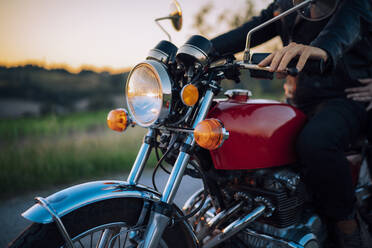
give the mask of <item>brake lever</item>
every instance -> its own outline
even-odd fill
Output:
[[[241,61],[237,62],[237,63],[241,69],[258,70],[262,71],[266,71],[270,72],[270,68],[269,66],[263,67],[261,67],[256,64],[248,64]],[[293,67],[289,67],[291,68],[286,68],[283,72],[288,74],[291,75],[297,75],[298,73],[298,72],[297,68]]]
[[[261,67],[256,64],[247,64],[243,62],[240,61],[237,63],[241,69],[255,70],[260,71],[265,71],[270,72],[270,67],[268,66],[265,67]],[[286,73],[291,76],[297,76],[299,72],[296,67],[289,67],[284,70],[283,73]]]
[[[249,69],[252,77],[259,77],[263,78],[272,79],[273,77],[273,72],[270,72],[270,67],[266,66],[267,67],[259,67],[258,64],[268,56],[271,54],[267,53],[256,53],[252,55],[250,63],[244,63],[243,61],[237,62],[240,66],[241,69]],[[324,74],[326,67],[324,60],[320,59],[309,59],[305,65],[302,71],[306,73],[319,74]],[[297,58],[292,59],[288,65],[288,67],[281,73],[285,73],[288,75],[296,77],[299,73],[295,65],[298,63],[298,56]]]

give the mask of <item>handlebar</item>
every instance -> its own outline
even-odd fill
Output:
[[[270,70],[270,67],[260,67],[256,64],[258,64],[265,58],[271,54],[267,53],[257,53],[252,55],[252,64],[248,64],[243,62],[238,62],[238,63],[242,69],[249,69],[252,77],[268,78],[271,79],[273,78],[273,74]],[[318,74],[322,74],[324,71],[324,60],[320,59],[309,59],[306,63],[302,71],[306,73]],[[284,72],[292,76],[297,76],[299,73],[295,65],[298,63],[298,58],[293,58]]]
[[[320,59],[308,59],[302,71],[306,73],[321,74],[324,72],[324,60]],[[261,67],[257,66],[260,62],[268,56],[271,54],[269,53],[256,53],[252,55],[252,64],[250,65],[255,65],[254,67],[250,66],[248,66],[251,68],[246,68],[246,66],[244,66],[245,68],[250,69],[252,74],[252,70],[258,70],[270,72],[270,67],[266,66],[267,67]],[[299,72],[298,71],[296,67],[296,66],[298,62],[298,56],[290,61],[287,68],[284,72],[285,72],[289,75],[293,76],[297,76]]]
[[[250,72],[252,78],[273,79],[274,73],[270,71],[270,66],[263,67],[257,66],[261,61],[269,55],[269,53],[257,53],[252,55],[252,63],[246,63],[243,61],[235,61],[231,59],[224,59],[224,61],[220,61],[209,68],[217,70],[221,69],[225,70],[225,74],[226,78],[234,80],[239,83],[239,69],[248,69]],[[302,72],[314,74],[322,74],[325,69],[325,64],[323,60],[319,59],[309,59],[306,63],[302,71]],[[291,76],[298,76],[299,72],[296,67],[298,62],[298,58],[293,58],[284,72]]]
[[[261,67],[256,64],[247,64],[242,61],[237,62],[237,63],[241,69],[247,69],[252,70],[263,71],[270,72],[270,67],[266,66],[267,67]],[[298,71],[296,67],[288,67],[284,72],[288,74],[289,75],[293,76],[297,76],[298,75]]]

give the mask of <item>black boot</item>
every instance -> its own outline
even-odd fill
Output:
[[[343,248],[372,248],[372,239],[368,231],[368,227],[360,217],[359,213],[356,213],[355,218],[356,223],[357,221],[357,226],[353,232],[349,234],[346,233],[339,229],[337,225],[335,225],[335,234],[337,239],[338,245],[338,247]]]

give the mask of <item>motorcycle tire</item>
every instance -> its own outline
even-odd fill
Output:
[[[135,226],[140,215],[143,205],[143,199],[133,198],[121,198],[119,199],[112,199],[94,203],[83,207],[72,212],[62,218],[61,219],[65,227],[76,247],[96,247],[91,245],[94,236],[90,238],[90,245],[82,246],[81,240],[73,240],[92,230],[98,230],[103,233],[103,229],[96,228],[99,227],[111,225],[110,228],[121,228],[118,223],[125,223],[128,229]],[[24,248],[39,247],[58,248],[62,247],[65,243],[63,238],[54,222],[46,224],[33,223],[10,244],[9,248]],[[194,247],[194,244],[187,234],[184,226],[178,223],[166,229],[161,240],[159,247],[164,248],[174,247],[181,248]],[[146,217],[145,222],[148,222],[148,217]],[[120,243],[119,247],[124,247]],[[128,241],[128,235],[125,241]],[[116,245],[112,247],[118,247],[117,243]],[[98,232],[98,240],[100,234]]]

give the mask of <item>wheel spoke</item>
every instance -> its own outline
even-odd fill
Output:
[[[104,230],[97,245],[97,248],[103,248],[107,247],[107,246],[110,242],[110,241],[112,238],[114,234],[114,230],[112,229],[107,229],[105,230]]]
[[[78,241],[78,242],[82,248],[84,248],[84,246],[81,242],[81,240]]]
[[[94,233],[93,232],[90,236],[90,248],[93,248],[93,237]]]
[[[125,246],[127,239],[129,231],[130,230],[127,230],[124,241],[124,246],[122,247],[126,247]]]
[[[130,232],[143,232],[145,227],[146,226],[138,226],[131,228],[126,223],[122,222],[117,222],[95,227],[80,234],[72,239],[75,244],[79,243],[79,247],[83,248],[87,247],[94,248],[111,248],[115,247],[122,248],[127,248],[131,243],[129,236],[130,236]],[[166,248],[168,247],[162,239],[158,247]]]

